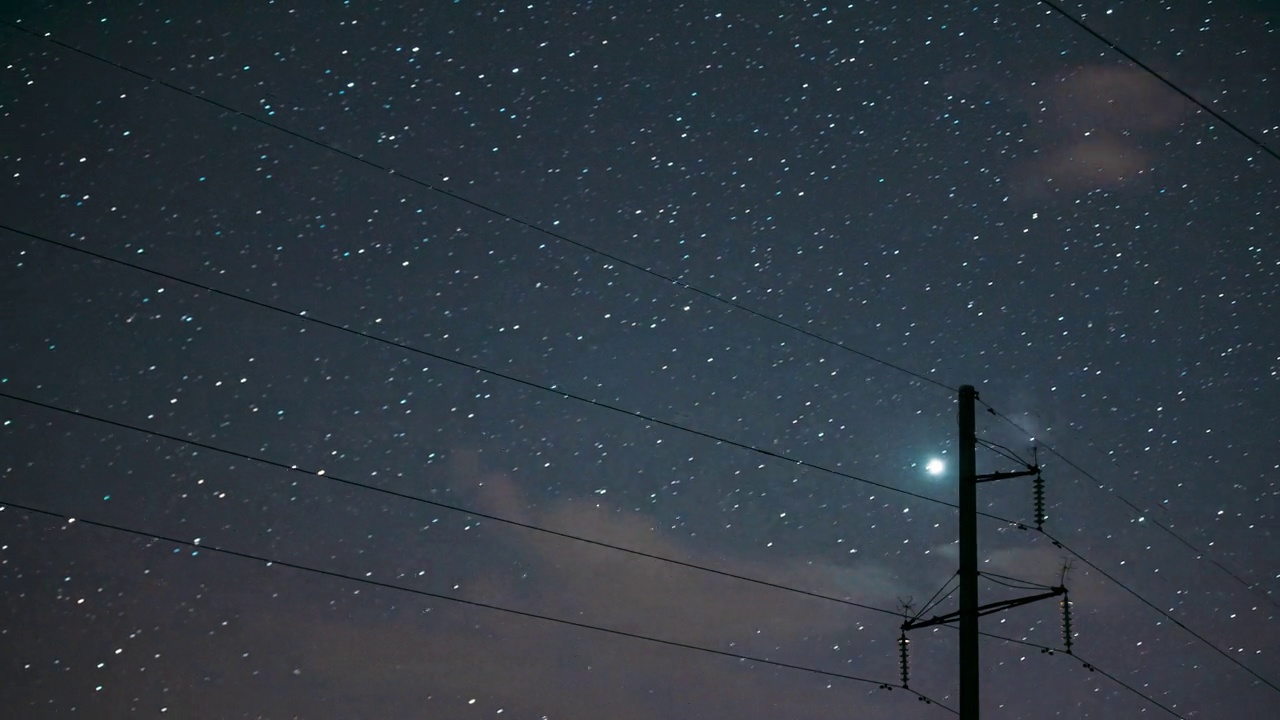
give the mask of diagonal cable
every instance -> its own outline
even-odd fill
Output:
[[[956,508],[955,504],[902,490],[836,470],[794,459],[782,454],[722,438],[703,432],[592,400],[501,373],[485,369],[468,363],[425,351],[321,320],[312,316],[295,314],[272,305],[161,272],[17,229],[1,223],[0,228],[37,240],[90,256],[103,261],[121,265],[215,294],[239,300],[267,309],[344,332],[465,367],[480,372],[504,378],[523,385],[543,390],[626,414],[661,425],[697,435],[736,447],[825,472],[892,491],[910,495],[919,499]],[[0,396],[61,412],[85,417],[121,427],[151,434],[178,442],[194,445],[221,452],[230,452],[217,447],[192,440],[144,429],[27,399],[0,391]],[[1209,646],[1274,689],[1280,690],[1273,684],[1219,649],[1214,645],[1170,616],[1082,556],[1045,533],[1052,540],[1118,584],[1146,604],[1161,613]],[[1021,523],[984,512],[978,514],[1024,529],[1028,528]],[[296,469],[282,463],[249,456],[241,456],[286,469]],[[375,486],[368,486],[350,481],[339,481],[354,485],[358,485],[383,492],[401,495]],[[403,497],[433,504],[439,503],[403,494]],[[488,517],[487,519],[519,525],[519,523],[496,517]],[[893,611],[868,607],[875,611],[896,615]],[[838,602],[853,604],[849,601],[834,599]],[[988,405],[989,412],[998,414]],[[471,513],[478,517],[487,517],[481,514]],[[333,480],[333,476],[326,475],[322,476]],[[532,526],[524,526],[530,529],[539,529]],[[614,549],[628,551],[624,548],[618,547]],[[749,578],[739,577],[744,580],[753,581]],[[660,560],[670,560],[654,556]],[[800,591],[780,586],[784,589]]]
[[[584,243],[547,229],[430,183],[398,172],[392,168],[384,166],[321,141],[314,139],[285,127],[260,118],[192,91],[180,87],[94,54],[72,45],[54,39],[8,21],[0,20],[0,24],[49,42],[68,50],[103,63],[206,103],[233,114],[259,124],[287,134],[297,139],[322,148],[380,171],[393,174],[433,192],[441,194],[489,213],[567,243],[620,264],[650,275],[658,279],[704,296],[709,299],[737,309],[764,320],[782,326],[818,341],[847,351],[871,361],[912,376],[918,379],[952,391],[956,389],[942,382],[848,346],[841,342],[833,340],[752,309],[675,277],[668,276],[639,264],[597,249]],[[1052,3],[1042,0],[1046,4],[1136,64],[1191,101],[1272,156],[1280,160],[1280,155],[1242,129],[1183,90],[1116,45]],[[843,473],[789,458],[783,455],[721,439],[690,429],[634,413],[638,417],[659,424],[716,439],[721,442],[751,450],[809,467],[826,471],[847,478],[879,486],[887,490],[905,493],[929,501],[955,507],[953,504],[848,475]],[[542,389],[550,390],[574,399],[578,399],[611,409],[622,410],[605,404],[573,396],[558,390],[543,387]],[[1021,523],[985,513],[978,514],[1025,529]],[[527,384],[531,383],[497,373],[491,373],[510,380]],[[1188,542],[1175,534],[1176,537],[1190,548],[1200,552]],[[346,328],[326,323],[321,323],[337,329],[346,330]],[[1211,558],[1207,558],[1228,573],[1231,573]],[[402,346],[405,349],[430,355],[429,353]],[[368,338],[382,341],[382,339],[356,332]],[[6,228],[25,235],[34,236],[12,228]],[[123,263],[149,272],[155,272],[127,263]],[[458,362],[444,357],[436,358],[450,362]],[[1237,577],[1240,582],[1251,589],[1250,585]],[[63,245],[69,248],[86,252],[76,247]],[[260,305],[264,304],[244,298],[240,298]],[[221,292],[208,288],[202,288],[212,292]],[[491,372],[480,368],[472,368],[484,372]],[[180,442],[192,442],[176,438]],[[102,259],[114,260],[100,255]],[[1070,464],[1066,459],[1058,455],[1062,459]],[[1087,559],[1080,557],[1087,563]]]
[[[996,640],[1018,644],[1039,649],[1045,654],[1059,654],[1072,657],[1080,661],[1086,670],[1100,674],[1131,693],[1139,697],[1173,717],[1187,720],[1184,716],[1118,678],[1114,675],[1105,671],[1073,651],[1068,651],[1014,638],[979,631],[980,635]],[[953,627],[949,625],[945,627]]]
[[[924,501],[958,509],[957,504],[861,477],[833,468],[805,461],[785,453],[769,450],[743,442],[729,439],[640,412],[539,383],[461,360],[429,351],[331,322],[304,312],[293,312],[272,304],[154,269],[19,229],[0,221],[0,228],[25,237],[113,264],[126,267],[215,295],[250,304],[269,311],[350,335],[511,382],[526,387],[546,392],[651,423],[801,467],[815,470]],[[1027,526],[1020,522],[981,511],[982,516],[1025,530]]]
[[[1176,531],[1151,517],[1151,524],[1155,526],[1195,553],[1197,557],[1205,559],[1244,587],[1263,599],[1274,607],[1280,610],[1280,603],[1269,594],[1259,589],[1254,583],[1250,583],[1238,574],[1193,544]],[[1106,490],[1108,495],[1115,498],[1132,510],[1137,519],[1148,514],[1140,507],[1119,493],[1113,488],[1056,449],[1051,445],[1041,442],[1041,447],[1092,482],[1096,488]],[[1032,433],[1010,418],[979,398],[979,402],[987,408],[988,413],[998,418],[1029,438]]]
[[[994,582],[998,582],[1001,580],[1011,583],[1016,583],[1019,585],[1005,585],[1009,587],[1016,587],[1020,589],[1035,590],[1051,590],[1055,587],[1000,574],[995,573],[983,570],[979,572],[979,575],[990,579]]]
[[[429,191],[434,192],[518,225],[696,294],[715,302],[800,334],[827,345],[838,348],[878,364],[955,393],[957,389],[935,379],[759,311],[683,280],[595,247],[422,179],[406,174],[357,154],[213,99],[199,92],[187,89],[154,76],[12,22],[0,20],[0,24],[163,87],[210,105],[235,116],[285,134],[295,139],[338,155],[365,166],[396,177]]]
[[[1081,19],[1076,17],[1051,0],[1039,0],[1039,2],[1066,19],[1156,79],[1179,95],[1192,103],[1256,146],[1259,150],[1275,159],[1280,161],[1280,154],[1264,143],[1258,138],[1221,114],[1171,80],[1161,74],[1129,52],[1088,25]]]
[[[1189,634],[1201,643],[1249,674],[1260,682],[1280,694],[1280,686],[1263,676],[1234,657],[1176,618],[1168,612],[1159,607],[1075,550],[1071,548],[1047,532],[1040,530],[1044,535],[1057,546],[1079,559],[1093,569],[1145,605],[1154,610],[1169,621]]]
[[[182,94],[258,124],[286,134],[294,138],[382,172],[394,175],[430,191],[440,194],[615,262],[791,330],[823,343],[843,350],[953,392],[959,392],[956,388],[924,375],[750,308],[677,278],[668,276],[629,260],[597,249],[585,243],[519,218],[428,182],[403,173],[332,145],[161,79],[12,22],[0,19],[0,24]],[[1272,150],[1128,53],[1052,3],[1040,0],[1073,22],[1256,144],[1274,157],[1280,157]],[[1251,590],[1255,588],[1228,569],[1162,525],[1155,523]],[[1026,529],[1022,523],[981,512],[984,516]],[[1268,602],[1280,608],[1276,601],[1267,596]],[[1078,468],[1063,456],[1057,455],[1061,459]],[[956,505],[930,499],[952,507]],[[1139,513],[1139,508],[1124,500]]]
[[[10,503],[0,499],[0,512],[12,508],[69,522],[162,541],[196,549],[259,562],[375,587],[409,593],[416,595],[558,624],[688,650],[867,684],[874,684],[883,689],[902,688],[928,703],[934,704],[955,714],[956,711],[916,691],[881,681],[705,647],[536,613],[458,597],[451,596],[310,566],[217,546],[204,542],[195,542],[90,519],[70,516],[62,513],[15,503]]]
[[[889,615],[899,615],[893,611],[849,600],[813,592],[646,552],[522,522],[467,508],[344,478],[330,473],[302,468],[294,465],[251,454],[228,449],[212,444],[148,429],[84,412],[18,396],[5,391],[0,391],[2,397],[29,405],[169,441],[195,447],[284,470],[309,475],[314,478],[468,515],[560,538],[579,542],[762,586]]]
[[[944,583],[922,607],[920,611],[913,616],[913,620],[917,620],[935,606],[943,601],[952,594],[954,590],[942,596],[943,591],[947,589],[951,582],[959,576],[958,570],[951,576]]]

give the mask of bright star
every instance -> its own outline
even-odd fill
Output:
[[[943,473],[946,467],[944,462],[938,458],[934,458],[929,460],[925,467],[926,471],[931,475],[939,475]]]

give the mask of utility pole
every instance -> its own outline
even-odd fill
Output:
[[[1036,595],[979,605],[979,579],[977,537],[977,485],[982,482],[1035,475],[1035,516],[1037,529],[1043,526],[1044,518],[1044,485],[1038,464],[1028,464],[1025,470],[978,475],[976,471],[976,447],[975,405],[978,395],[973,385],[963,385],[959,390],[958,506],[959,512],[959,611],[922,620],[919,615],[903,622],[900,642],[903,687],[908,687],[908,665],[906,631],[959,621],[959,720],[979,720],[980,704],[979,617],[1049,598],[1062,596],[1065,652],[1071,653],[1070,607],[1065,586],[1044,587],[1046,591]]]
[[[977,492],[975,411],[976,389],[970,385],[963,385],[959,390],[959,439],[958,458],[959,522],[959,666],[960,681],[959,700],[959,720],[978,720],[980,685],[979,660],[977,539]]]

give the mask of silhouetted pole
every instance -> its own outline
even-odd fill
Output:
[[[958,450],[959,516],[959,655],[960,667],[959,720],[979,720],[979,687],[978,582],[977,555],[977,495],[975,417],[975,387],[963,384],[959,391],[959,446]]]
[[[959,673],[960,677],[959,720],[978,720],[980,712],[979,617],[1063,595],[1065,652],[1071,653],[1070,608],[1064,584],[1034,595],[997,601],[979,606],[978,601],[977,513],[977,485],[983,482],[1035,476],[1035,512],[1037,528],[1043,524],[1043,482],[1038,464],[1024,464],[1024,470],[977,474],[975,457],[977,448],[975,408],[978,396],[973,386],[964,385],[959,388],[958,416],[959,436],[958,460],[959,526],[959,611],[923,618],[924,613],[935,606],[932,602],[914,617],[903,615],[900,661],[904,689],[909,687],[909,662],[906,635],[908,631],[959,622]],[[1017,527],[1027,529],[1020,522]]]

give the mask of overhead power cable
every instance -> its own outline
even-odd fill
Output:
[[[944,596],[943,593],[959,575],[958,571],[951,575],[926,603],[922,606],[920,610],[912,615],[912,620],[918,620],[932,608],[943,601],[953,593],[949,592]]]
[[[640,551],[508,519],[463,507],[440,502],[346,479],[336,475],[307,469],[193,440],[146,429],[86,413],[20,397],[0,390],[0,396],[30,405],[185,445],[196,447],[285,470],[310,475],[318,479],[367,490],[521,528],[565,539],[572,540],[687,568],[801,595],[834,602],[884,614],[898,616],[895,611],[824,595]],[[1025,645],[1049,652],[1063,652],[1057,649],[980,630],[979,634],[993,639]],[[953,594],[956,588],[939,597],[957,575],[953,575],[940,589],[920,613],[917,618]],[[1097,671],[1160,708],[1172,712],[1154,700],[1087,662],[1085,666]],[[58,517],[64,516],[15,504],[0,502],[0,510],[6,505]],[[401,589],[395,586],[369,581],[365,578],[348,578],[360,582]],[[219,552],[235,553],[224,551],[202,542],[198,547]],[[121,529],[80,519],[78,521],[111,529]],[[196,547],[194,543],[147,535]],[[984,571],[984,576],[1006,577]],[[348,577],[322,571],[316,571],[335,576]],[[295,566],[275,561],[278,565]],[[1082,561],[1092,565],[1087,559],[1081,557]],[[457,600],[469,604],[477,604],[466,601]]]
[[[838,603],[884,614],[898,616],[897,612],[883,608],[811,592],[799,589],[665,557],[512,520],[463,507],[440,502],[346,479],[336,475],[307,469],[193,440],[146,429],[86,413],[20,397],[0,390],[0,397],[61,413],[189,446],[196,447],[285,470],[310,475],[318,479],[367,490],[456,512],[570,540],[576,541],[683,567],[796,594]],[[1064,652],[1060,650],[1022,640],[980,631],[979,634],[993,639],[1020,644],[1051,652]],[[953,594],[958,587],[939,597],[957,575],[953,575],[917,615],[917,618]],[[1097,671],[1160,708],[1172,713],[1166,707],[1087,662],[1086,667]],[[0,502],[0,510],[6,505],[58,517],[64,516],[15,504]],[[198,547],[228,554],[238,554],[218,549],[203,542]],[[79,522],[115,529],[122,529],[78,518]],[[1096,569],[1090,561],[1069,548],[1062,547]],[[195,546],[195,544],[152,535],[147,536]],[[984,576],[1004,578],[1005,576],[983,571]],[[1155,607],[1131,590],[1124,588],[1151,607]],[[360,582],[371,582],[364,578],[348,578]],[[1121,583],[1100,570],[1102,574],[1118,584]],[[402,589],[395,586],[373,582],[377,585]],[[340,577],[348,577],[322,571],[316,571]],[[275,562],[290,567],[296,567],[287,563]],[[1193,632],[1202,642],[1209,643]],[[466,601],[457,600],[469,604],[477,604]],[[1034,589],[1045,587],[1037,585]]]
[[[1064,656],[1070,655],[1081,661],[1084,667],[1091,672],[1095,672],[1105,677],[1126,690],[1142,699],[1173,717],[1188,720],[1185,716],[1165,705],[1120,679],[1113,674],[1107,672],[1091,662],[1086,660],[1077,653],[1059,653]]]
[[[1274,691],[1280,694],[1280,686],[1263,676],[1216,645],[1172,615],[1147,599],[1114,576],[1103,569],[1079,552],[1073,549],[1044,530],[1039,530],[1056,545],[1077,558],[1145,605],[1154,610],[1166,619],[1189,634],[1208,648],[1237,666]]]
[[[1196,97],[1176,83],[1163,75],[1111,40],[1092,28],[1081,19],[1076,17],[1051,0],[1038,0],[1044,5],[1063,17],[1159,81],[1166,86],[1210,115],[1274,159],[1280,160],[1280,153],[1268,146],[1263,141],[1224,116]]]
[[[1173,717],[1188,720],[1184,716],[1120,679],[1113,674],[1106,672],[1095,664],[1087,660],[1074,650],[1069,652],[1061,648],[1055,648],[1023,640],[1002,636],[980,631],[980,635],[996,640],[1013,643],[1039,649],[1045,654],[1071,657],[1081,662],[1082,666],[1090,672],[1094,672],[1110,680],[1124,689],[1142,699]],[[955,627],[950,624],[945,627]]]
[[[824,344],[841,349],[878,364],[955,393],[957,389],[940,381],[775,317],[756,310],[686,281],[592,246],[585,242],[544,227],[425,180],[418,178],[258,116],[122,64],[12,22],[0,20],[1,24],[184,95],[245,119],[381,172],[392,175],[429,191],[436,193],[611,261],[773,324],[801,334]]]
[[[1040,590],[1051,589],[1044,586],[1037,586],[1017,583],[999,579],[1002,576],[991,576],[986,573],[979,573],[980,576],[984,576],[990,581],[996,584],[1013,589],[1026,590]]]
[[[1198,559],[1203,558],[1250,591],[1276,608],[1280,610],[1280,603],[1269,594],[1260,590],[1255,584],[1248,581],[1203,550],[1197,547],[1179,533],[1154,518],[1148,518],[1149,513],[1110,486],[1106,485],[1097,477],[1047,443],[1037,440],[1039,446],[1091,481],[1097,489],[1105,490],[1107,495],[1118,500],[1131,510],[1134,518],[1156,527],[1196,554]],[[1032,433],[1021,425],[979,398],[979,402],[986,407],[988,413],[998,418],[1027,437],[1031,437]]]
[[[935,379],[758,311],[682,280],[614,255],[433,184],[402,173],[298,132],[69,44],[8,21],[0,20],[1,24],[211,105],[240,117],[291,136],[377,170],[394,175],[427,189],[579,248],[767,321],[953,392],[957,389]],[[1173,83],[1127,52],[1051,2],[1040,0],[1207,112],[1274,158],[1280,159],[1280,155],[1247,132]],[[956,505],[811,464],[758,448],[747,446],[636,413],[635,417],[809,467],[951,507]],[[354,331],[349,331],[367,338],[396,345],[410,351],[433,356],[446,362],[463,363]],[[543,389],[610,409],[627,412],[608,405],[545,387]],[[986,513],[978,514],[1025,529],[1022,523]],[[532,383],[474,366],[474,369],[528,385]],[[210,288],[202,288],[208,291],[233,297],[266,307],[261,303]],[[1249,588],[1254,588],[1211,558],[1207,558]],[[1180,541],[1193,551],[1204,554],[1186,540],[1174,534]],[[165,274],[127,263],[120,263],[158,275]],[[14,232],[43,240],[47,239],[5,226]],[[76,247],[50,241],[76,251],[97,255]],[[321,323],[334,329],[349,330],[329,323]],[[173,280],[200,287],[198,284],[169,277]],[[1059,453],[1053,452],[1062,460],[1077,467]],[[112,262],[122,262],[105,256],[97,256]],[[1157,526],[1173,533],[1157,522]]]
[[[1005,586],[1017,589],[1032,590],[1053,590],[1053,586],[1046,585],[983,570],[978,573],[980,577],[985,577],[992,581]]]
[[[1006,447],[993,442],[988,441],[982,438],[976,438],[976,443],[981,446],[1023,467],[1031,467],[1032,465],[1018,456]]]
[[[73,524],[89,526],[152,539],[209,552],[245,559],[327,577],[508,614],[666,646],[861,683],[875,685],[883,689],[903,689],[924,701],[958,715],[955,710],[914,690],[888,682],[735,653],[581,622],[433,592],[357,576],[222,547],[201,540],[199,543],[115,524],[79,517],[0,499],[0,512],[10,508],[54,518]]]
[[[500,523],[527,530],[712,574],[765,587],[890,615],[899,615],[893,611],[841,598],[826,595],[671,558],[510,519],[458,505],[450,504],[349,479],[330,473],[302,468],[296,465],[226,448],[212,444],[148,429],[88,413],[22,397],[0,390],[1,397],[47,410],[181,444],[199,448],[291,472],[301,473],[320,480],[356,488]]]
[[[0,227],[20,235],[90,256],[103,261],[124,266],[215,294],[235,299],[295,318],[423,355],[563,396],[732,446],[884,489],[958,509],[955,504],[900,489],[819,465],[813,464],[778,453],[731,440],[569,393],[464,362],[418,349],[306,315],[295,314],[276,306],[198,283],[14,228],[0,222]],[[1072,553],[1149,606],[1161,613],[1211,648],[1252,674],[1274,689],[1280,689],[1170,616],[1082,556],[1068,549]],[[27,399],[0,391],[1,396],[71,414],[79,415],[182,442],[221,451],[221,449],[191,440],[134,427]],[[1029,529],[1024,524],[985,512],[978,512],[982,516],[1024,529]],[[262,460],[280,467],[288,467],[274,461]],[[1045,533],[1052,540],[1067,549],[1063,544]]]
[[[384,488],[350,480],[328,473],[321,474],[319,470],[309,470],[300,468],[296,465],[292,465],[258,456],[236,451],[187,438],[183,438],[138,427],[121,421],[108,419],[74,410],[70,410],[58,406],[52,405],[22,397],[16,396],[11,393],[0,391],[0,397],[5,397],[15,401],[53,411],[63,414],[72,415],[85,420],[89,420],[119,428],[124,429],[173,442],[194,447],[199,447],[203,450],[207,450],[249,461],[271,466],[281,469],[309,475],[317,479],[326,480],[346,486],[360,488],[409,501],[418,502],[445,510],[449,510],[487,520],[492,520],[498,523],[510,525],[535,532],[548,534],[552,536],[593,545],[615,551],[623,552],[650,560],[665,562],[694,570],[698,570],[743,582],[756,584],[782,591],[800,594],[800,596],[812,597],[817,599],[840,603],[847,606],[858,607],[862,610],[868,610],[886,615],[898,616],[897,612],[858,602],[847,600],[843,598],[831,597],[797,588],[748,577],[722,570],[715,569],[685,561],[671,559],[651,553],[640,551],[610,543],[601,542],[588,538],[584,538],[568,533],[559,532],[548,528],[544,528],[514,520],[509,519],[464,507],[436,501],[427,498],[414,496]],[[165,541],[182,543],[188,546],[203,548],[215,552],[224,552],[230,555],[247,556],[240,553],[225,551],[208,543],[202,542],[196,546],[196,543],[183,541],[177,539],[160,537],[153,534],[139,533],[127,529],[119,528],[89,520],[77,519],[80,523],[95,525],[110,529],[117,529],[159,539],[165,539]],[[476,603],[445,596],[434,596],[434,594],[417,591],[388,584],[375,582],[366,578],[358,578],[332,573],[322,570],[314,570],[318,573],[355,580],[355,582],[368,583],[396,589],[404,589],[408,592],[416,592],[431,597],[442,597],[446,600],[461,602],[482,607],[487,607],[481,603]],[[986,637],[1000,641],[1023,644],[1029,647],[1035,647],[1048,652],[1065,652],[1057,649],[1026,641],[986,632],[978,632]],[[1164,710],[1172,712],[1167,708],[1143,694],[1111,675],[1106,673],[1086,661],[1084,665],[1090,667],[1125,688]],[[936,597],[951,584],[951,580],[955,579],[956,575],[952,575],[927,604],[918,616],[923,614],[955,593],[955,587],[941,597]],[[40,510],[10,502],[0,501],[0,512],[4,505],[30,511],[53,516],[57,518],[68,518],[68,516],[56,514],[48,511]],[[276,564],[305,570],[309,569],[279,561],[270,561]],[[591,626],[573,623],[567,623],[587,628]],[[863,682],[874,682],[874,680],[868,680],[857,678],[848,678],[863,680]],[[613,632],[613,630],[604,629],[604,632]],[[735,657],[740,657],[730,653],[726,654]],[[983,573],[983,575],[994,575],[991,573]],[[995,577],[1004,577],[1004,575],[995,575]],[[656,642],[665,643],[668,641],[653,641]],[[803,667],[795,667],[795,669],[803,669]],[[520,611],[513,611],[520,615]],[[844,679],[844,675],[837,675]],[[560,621],[555,619],[548,619],[554,621]],[[929,702],[937,702],[930,699]],[[696,651],[702,648],[695,648]],[[900,685],[893,685],[894,688]],[[780,666],[791,667],[786,665]]]
[[[393,175],[432,192],[437,193],[576,247],[619,264],[649,275],[663,281],[795,332],[827,345],[841,349],[868,360],[955,393],[958,389],[940,381],[819,334],[758,311],[678,278],[666,275],[635,262],[598,249],[584,242],[543,227],[424,180],[406,174],[330,144],[208,97],[198,92],[187,89],[52,37],[47,32],[43,34],[7,20],[0,20],[0,24],[55,45],[69,51],[156,84],[260,125],[269,128],[376,170]],[[1112,43],[1085,26],[1080,25],[1104,42],[1165,82],[1246,137],[1252,138],[1227,120],[1165,79]],[[1022,523],[980,512],[981,515],[1027,529]],[[953,507],[956,505],[910,493],[906,493],[911,495]],[[1272,156],[1277,154],[1258,141],[1252,140]],[[657,420],[649,420],[672,428],[677,426]],[[1233,573],[1210,558],[1213,563],[1235,577]],[[1079,24],[1074,18],[1050,4],[1056,10]],[[1178,537],[1188,547],[1199,552],[1188,541]],[[129,266],[149,272],[154,272],[130,263]],[[22,234],[32,235],[12,228],[7,228]],[[88,252],[72,246],[64,246],[83,252]],[[1250,585],[1236,577],[1246,588]],[[115,260],[100,255],[102,259]],[[898,492],[908,492],[886,487]],[[517,382],[524,382],[517,379],[509,378]],[[1276,603],[1268,597],[1269,602]],[[491,373],[504,377],[499,373]]]
[[[1265,685],[1280,693],[1280,686],[1267,679],[1156,605],[1078,552],[1074,550],[1046,531],[1040,529],[1041,533],[1059,547],[1078,558],[1125,591],[1191,635],[1212,650],[1247,672]],[[1045,450],[1102,487],[1102,482],[1047,444],[1042,446]],[[979,400],[989,413],[1001,419],[1024,434],[1030,436],[1028,431],[984,401]],[[1240,578],[1216,562],[1215,564],[1247,587],[1252,588]],[[1160,527],[1190,547],[1191,545],[1161,524]],[[1122,498],[1120,499],[1136,511],[1141,512],[1135,505]]]
[[[587,404],[640,420],[801,467],[811,469],[924,501],[958,509],[957,504],[861,477],[833,468],[803,460],[782,452],[777,452],[717,435],[588,397],[443,355],[324,320],[305,312],[293,312],[272,304],[150,268],[0,223],[0,228],[25,237],[113,264],[129,268],[212,294],[232,299],[299,320],[483,374]],[[1026,530],[1027,526],[1021,522],[981,511],[981,516]]]

